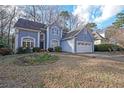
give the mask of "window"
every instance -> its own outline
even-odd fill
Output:
[[[24,38],[22,42],[22,47],[27,48],[33,48],[34,46],[34,40],[30,38]]]
[[[52,40],[52,48],[56,48],[54,47],[59,46],[59,42],[56,40]]]
[[[52,30],[52,34],[54,35],[58,35],[59,33],[59,31],[57,27],[53,27]]]

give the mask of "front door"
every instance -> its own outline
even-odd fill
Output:
[[[40,47],[41,49],[45,49],[44,45],[45,46],[44,44],[45,42],[45,37],[43,33],[41,33],[40,36]]]
[[[40,43],[40,48],[43,49],[44,49],[44,42],[42,40]]]

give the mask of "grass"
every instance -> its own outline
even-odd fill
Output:
[[[25,56],[17,58],[14,62],[15,64],[22,65],[27,65],[25,66],[30,65],[37,65],[43,63],[41,64],[46,63],[52,63],[58,60],[59,59],[58,56],[53,55],[46,53],[44,54],[37,54]]]
[[[102,87],[100,88],[109,87],[118,87],[123,88],[124,86],[124,63],[122,62],[104,59],[94,58],[85,57],[81,56],[69,55],[63,55],[60,53],[58,53],[54,55],[52,54],[27,54],[23,55],[9,56],[10,57],[5,56],[5,60],[3,57],[2,61],[0,58],[0,87],[49,87],[47,88],[56,87],[65,87],[84,88],[90,88],[95,87],[97,88]],[[21,59],[28,58],[34,61],[34,60],[39,63],[37,65],[36,65],[29,64],[28,66],[18,65],[13,64],[13,61],[19,61],[19,59],[21,56]],[[53,61],[52,64],[48,64],[52,61]],[[47,64],[43,64],[46,62]],[[57,59],[55,58],[58,57]],[[38,65],[39,64],[40,62],[40,65]]]

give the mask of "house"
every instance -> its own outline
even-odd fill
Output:
[[[105,44],[106,42],[105,33],[103,32],[97,31],[96,31],[92,32],[92,33],[94,37],[94,45]]]
[[[34,47],[39,47],[46,50],[49,48],[56,48],[54,47],[58,46],[62,47],[62,51],[74,53],[92,52],[94,51],[94,40],[92,34],[85,28],[81,29],[83,30],[77,30],[69,32],[65,34],[65,32],[63,35],[63,31],[62,29],[56,22],[50,25],[48,25],[36,22],[31,21],[24,19],[20,18],[16,23],[14,27],[15,27],[16,34],[15,35],[15,50],[16,50],[20,47],[28,47],[32,49]]]

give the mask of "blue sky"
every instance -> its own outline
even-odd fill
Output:
[[[124,6],[118,5],[112,5],[114,6],[108,5],[86,5],[78,6],[70,5],[66,5],[65,7],[64,5],[64,10],[66,10],[73,13],[73,14],[78,16],[80,21],[84,21],[85,19],[85,22],[95,22],[97,24],[98,28],[102,28],[101,29],[111,25],[115,20],[115,17],[117,13],[124,11]]]

